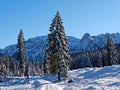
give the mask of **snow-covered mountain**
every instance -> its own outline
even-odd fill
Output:
[[[109,34],[110,33],[102,34],[101,34],[97,36],[90,36],[90,34],[86,33],[87,34],[83,34],[85,35],[80,39],[70,36],[68,36],[68,43],[69,45],[70,53],[77,52],[79,51],[80,52],[91,50],[94,50],[104,47],[106,44],[107,37],[110,35],[112,35],[115,42],[116,43],[118,43],[116,44],[120,43],[120,35],[119,33],[115,33]],[[37,36],[37,37],[29,39],[25,42],[26,48],[26,55],[28,60],[32,60],[30,59],[37,60],[43,60],[45,47],[47,42],[47,36]],[[8,46],[2,50],[0,50],[1,53],[10,55],[11,56],[15,55],[17,51],[16,46],[17,45],[11,45],[9,46]]]
[[[116,66],[114,66],[98,68],[86,68],[70,71],[68,72],[69,78],[70,81],[72,78],[72,82],[70,83],[66,82],[68,81],[62,82],[56,82],[57,78],[56,76],[50,75],[52,76],[43,77],[37,76],[28,78],[22,77],[17,77],[9,78],[4,82],[0,82],[0,90],[120,90],[120,65]]]
[[[100,48],[103,48],[106,44],[107,37],[110,35],[112,35],[113,39],[116,44],[119,44],[120,42],[120,34],[119,33],[115,33],[109,34],[110,33],[102,34],[101,34],[97,36],[89,36],[91,35],[87,33],[85,34],[84,35],[80,41],[79,48],[80,51],[95,50],[96,50]]]
[[[37,37],[29,39],[26,41],[25,40],[26,51],[26,55],[28,60],[32,60],[30,59],[38,61],[40,60],[43,60],[45,48],[47,41],[47,36],[37,36]],[[73,51],[77,51],[80,41],[81,40],[74,37],[70,36],[66,37],[68,38],[68,42],[70,51],[72,54]],[[1,53],[6,54],[11,56],[15,56],[17,51],[17,46],[15,45],[11,45],[6,47],[2,50],[0,50]]]

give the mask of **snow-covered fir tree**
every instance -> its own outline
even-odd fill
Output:
[[[5,56],[1,57],[0,58],[0,82],[2,82],[5,78],[6,74],[5,76],[6,71],[5,60]]]
[[[33,60],[30,59],[28,62],[29,71],[28,72],[30,76],[34,76],[35,75],[34,72],[34,64]]]
[[[9,62],[10,66],[9,64],[9,72],[10,74],[8,75],[13,76],[17,75],[18,70],[18,66],[16,62],[16,60],[14,60],[11,56],[9,59],[10,64]]]
[[[18,51],[18,56],[19,68],[18,67],[19,71],[19,76],[22,76],[20,77],[25,76],[26,60],[25,51],[25,42],[23,32],[21,29],[20,32],[18,36],[18,45],[17,43]]]
[[[67,39],[65,34],[63,25],[62,24],[62,20],[60,15],[58,11],[57,10],[57,14],[56,12],[55,19],[54,17],[50,27],[50,34],[48,36],[48,45],[46,46],[45,57],[45,65],[44,65],[46,70],[45,73],[49,73],[49,69],[50,71],[50,73],[53,74],[58,74],[58,80],[65,80],[67,79],[67,75],[69,64],[71,58],[70,58],[68,46]],[[49,65],[50,63],[50,67]]]
[[[92,63],[89,57],[89,53],[87,53],[85,54],[85,58],[86,64],[85,62],[86,66],[87,67],[92,67]]]
[[[102,67],[102,54],[100,50],[97,50],[95,53],[95,54],[97,58],[97,65],[95,66],[99,67]]]
[[[49,53],[50,51],[48,47],[50,46],[47,44],[46,47],[44,59],[44,74],[48,74],[46,75],[50,74],[50,58]]]
[[[29,72],[30,66],[28,61],[26,61],[25,72],[25,77],[26,75],[28,79],[29,77]]]
[[[107,51],[107,65],[109,66],[114,65],[119,63],[118,60],[118,52],[114,43],[112,36],[108,36],[107,43],[107,47],[106,45]]]
[[[107,50],[104,48],[102,51],[102,67],[107,66]]]
[[[6,69],[6,76],[10,75],[9,74],[9,70],[10,62],[8,61],[10,61],[8,56],[5,56],[4,59],[4,61]]]
[[[9,68],[10,64],[9,59],[7,55],[0,55],[0,82],[5,80],[7,76],[8,74],[9,76],[9,71],[10,73]]]
[[[65,63],[64,52],[62,47],[62,43],[61,43],[59,38],[57,38],[58,43],[59,41],[58,46],[59,50],[57,54],[58,56],[58,79],[59,81],[66,80],[68,76],[67,74],[68,70],[68,67],[66,61]]]

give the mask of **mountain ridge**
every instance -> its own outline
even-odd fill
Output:
[[[36,61],[43,60],[44,56],[45,47],[47,42],[47,36],[36,36],[35,38],[31,38],[25,41],[26,53],[26,57],[28,60],[32,60],[31,59]],[[0,53],[9,55],[10,56],[16,56],[17,51],[17,47],[16,44],[12,44],[14,45],[10,45],[1,50]],[[70,50],[71,51],[76,51],[77,49],[78,43],[79,45],[80,40],[72,36],[68,36],[67,39],[68,37],[68,42]]]
[[[77,52],[83,52],[91,50],[96,50],[104,47],[106,44],[107,37],[110,35],[112,35],[113,39],[114,40],[116,44],[120,43],[120,34],[118,33],[111,33],[113,34],[108,33],[104,34],[100,34],[96,36],[92,36],[88,33],[85,33],[81,39],[76,38],[72,36],[67,36],[68,40],[68,44],[70,51],[70,53]],[[31,38],[25,41],[26,51],[26,58],[29,60],[37,60],[35,61],[43,60],[44,58],[44,54],[45,48],[47,41],[47,36],[37,36],[33,38]],[[14,45],[10,45],[6,47],[5,48],[0,50],[0,53],[9,55],[10,56],[15,56],[15,55],[17,51],[16,47],[17,48],[16,44],[15,43]]]

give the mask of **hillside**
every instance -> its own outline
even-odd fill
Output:
[[[25,41],[26,52],[27,60],[31,60],[31,59],[36,61],[43,60],[44,56],[45,47],[47,42],[47,36],[36,36],[38,37],[27,39],[29,40]],[[68,38],[68,43],[70,51],[70,53],[75,52],[73,51],[77,51],[79,43],[80,43],[80,39],[75,38],[75,37],[70,36],[66,37]],[[12,56],[16,56],[17,51],[16,47],[17,49],[16,45],[10,45],[6,47],[2,50],[0,50],[1,53],[6,54]]]
[[[85,35],[80,39],[70,36],[66,37],[68,38],[68,44],[70,51],[70,53],[76,52],[80,52],[92,50],[96,50],[104,47],[106,44],[107,37],[110,35],[112,35],[113,38],[115,43],[118,44],[120,43],[120,35],[119,33],[115,33],[109,34],[109,33],[97,35],[98,36],[90,36],[90,34],[86,33],[87,34],[83,34]],[[26,55],[28,60],[32,60],[30,59],[38,61],[43,60],[44,56],[45,47],[47,42],[47,36],[36,36],[38,37],[27,39],[29,40],[25,41],[26,51]],[[17,51],[16,46],[17,45],[11,45],[4,48],[5,49],[0,50],[0,53],[5,54],[12,56],[15,56]]]
[[[59,82],[53,83],[51,82],[55,82],[56,78],[55,76],[43,77],[30,77],[29,79],[23,78],[14,77],[13,79],[9,78],[6,82],[2,83],[0,83],[0,90],[14,90],[18,89],[27,90],[120,90],[120,65],[116,66],[115,66],[100,68],[86,68],[70,71],[69,72],[69,79],[73,79],[73,82],[69,83],[65,82]]]

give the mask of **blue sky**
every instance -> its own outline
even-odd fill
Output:
[[[56,12],[58,9],[61,14],[61,16],[63,20],[66,34],[70,36],[74,36],[78,38],[81,38],[84,34],[85,33],[89,33],[92,35],[98,35],[98,34],[110,32],[111,33],[115,33],[120,31],[120,0],[0,0],[0,48],[3,48],[8,45],[17,43],[17,37],[20,29],[23,29],[24,33],[25,39],[31,38],[37,36],[46,35],[49,33],[49,29],[50,25],[52,19],[56,13]]]

